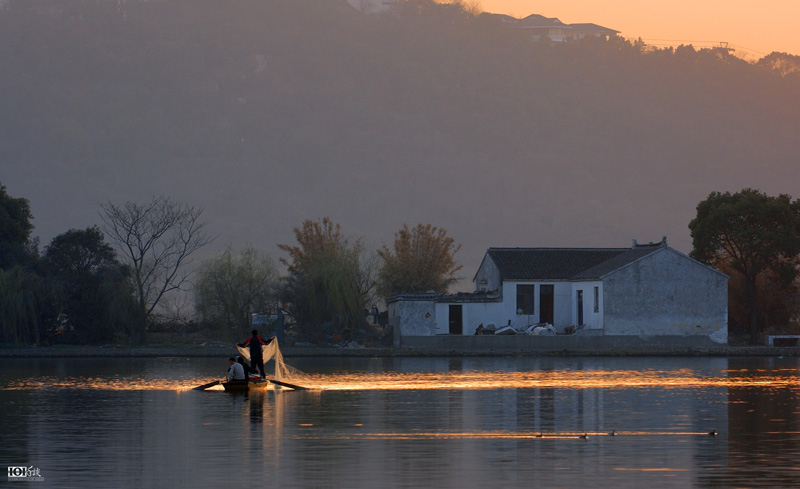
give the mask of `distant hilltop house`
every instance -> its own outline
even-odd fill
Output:
[[[591,23],[565,24],[556,18],[550,18],[537,14],[532,14],[524,18],[520,19],[504,14],[487,14],[497,18],[508,27],[528,30],[532,40],[536,41],[544,39],[554,42],[563,42],[580,40],[589,37],[603,38],[607,39],[615,36],[621,32]],[[399,4],[398,0],[346,0],[349,5],[359,11],[368,14],[386,12]]]
[[[587,349],[635,346],[645,343],[667,346],[711,346],[727,343],[727,298],[728,276],[669,247],[665,238],[659,243],[639,244],[634,240],[630,248],[489,248],[474,277],[475,293],[440,295],[434,293],[397,295],[388,299],[389,319],[394,328],[396,346],[414,348],[514,348],[542,346]]]
[[[563,42],[580,40],[587,37],[608,38],[616,36],[620,32],[615,30],[594,24],[588,23],[565,24],[556,18],[550,18],[536,14],[532,14],[522,19],[518,19],[504,14],[491,14],[500,19],[506,25],[511,28],[523,29],[530,32],[531,39],[537,41],[545,38],[552,42]]]
[[[384,12],[394,7],[398,3],[397,0],[347,0],[348,4],[361,12],[369,14]]]

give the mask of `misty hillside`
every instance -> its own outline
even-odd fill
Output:
[[[665,234],[674,248],[690,252],[688,226],[697,204],[711,192],[754,187],[771,194],[800,195],[800,77],[798,57],[775,53],[752,65],[721,49],[697,51],[691,47],[651,51],[623,39],[551,45],[505,27],[492,15],[468,15],[457,7],[414,0],[392,15],[362,15],[343,0],[175,0],[151,1],[9,0],[0,12],[0,180],[11,196],[29,198],[42,245],[61,232],[98,223],[99,201],[147,200],[157,193],[204,207],[218,249],[252,243],[278,257],[277,243],[293,243],[292,228],[304,219],[330,216],[346,233],[363,237],[371,247],[390,242],[402,224],[430,223],[446,229],[463,247],[457,258],[470,280],[487,246],[628,246],[631,239],[656,242]]]

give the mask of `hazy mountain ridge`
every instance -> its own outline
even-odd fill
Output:
[[[203,206],[223,243],[253,242],[277,255],[274,244],[292,241],[291,228],[307,217],[332,216],[349,233],[365,237],[374,245],[389,241],[403,223],[429,222],[447,229],[464,247],[459,259],[470,276],[487,246],[625,246],[634,237],[646,242],[668,234],[671,244],[688,252],[688,225],[697,203],[713,190],[736,190],[748,185],[772,193],[791,192],[799,175],[800,74],[792,69],[799,57],[774,53],[752,65],[718,50],[677,49],[645,53],[636,44],[620,41],[557,45],[534,43],[485,16],[474,18],[453,7],[420,2],[396,16],[362,16],[343,1],[167,0],[159,2],[95,2],[61,1],[11,2],[0,15],[0,106],[5,117],[0,120],[0,179],[12,194],[30,199],[38,232],[48,239],[68,228],[95,224],[98,200],[143,199],[162,193]]]

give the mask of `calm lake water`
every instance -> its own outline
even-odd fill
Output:
[[[227,368],[227,360],[199,358],[0,360],[0,463],[10,467],[24,466],[38,469],[43,481],[14,481],[9,487],[180,487],[203,488],[234,487],[403,487],[416,488],[577,487],[657,488],[662,487],[800,487],[800,361],[796,358],[591,358],[448,358],[330,359],[288,358],[286,363],[303,371],[305,376],[285,380],[313,388],[307,391],[265,390],[239,395],[218,390],[195,391],[191,388],[221,377]]]

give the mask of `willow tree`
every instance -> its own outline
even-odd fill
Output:
[[[755,343],[759,334],[758,280],[766,274],[785,287],[790,287],[798,275],[797,260],[800,250],[800,200],[793,201],[789,195],[782,194],[775,197],[748,188],[734,194],[713,192],[697,206],[697,216],[689,223],[693,244],[692,257],[702,262],[730,270],[741,275],[749,311],[751,341]]]
[[[0,343],[19,344],[41,344],[43,339],[42,303],[41,298],[47,295],[42,289],[48,287],[41,278],[26,267],[15,266],[7,269],[0,268]]]
[[[446,294],[448,287],[458,281],[457,272],[463,267],[455,262],[455,255],[462,246],[454,243],[454,239],[448,236],[446,230],[430,225],[419,224],[411,230],[405,223],[402,229],[396,233],[393,250],[384,245],[378,253],[383,262],[379,272],[380,290],[384,297],[399,293],[418,293],[432,291]]]
[[[277,301],[278,281],[278,274],[272,258],[258,251],[252,246],[247,246],[243,251],[236,253],[229,248],[211,258],[204,261],[197,271],[194,283],[194,292],[196,309],[205,322],[222,325],[231,337],[247,337],[251,321],[251,313],[263,313],[273,310]]]
[[[280,249],[289,253],[289,259],[281,258],[282,262],[287,265],[289,274],[285,281],[282,296],[291,316],[295,319],[302,333],[312,339],[320,339],[325,325],[332,325],[332,333],[347,336],[364,320],[362,312],[368,300],[374,283],[371,279],[369,261],[360,238],[352,242],[342,234],[340,225],[326,217],[318,221],[306,219],[300,227],[294,228],[297,245],[279,245]]]
[[[6,187],[0,183],[0,343],[11,343],[16,344],[33,343],[37,344],[41,342],[43,290],[47,288],[41,279],[35,272],[33,265],[36,254],[34,241],[30,240],[30,235],[33,228],[30,206],[27,199],[11,197],[6,191]]]

